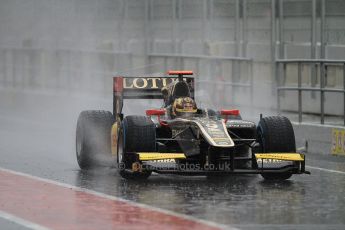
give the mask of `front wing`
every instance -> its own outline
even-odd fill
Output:
[[[287,173],[298,174],[303,174],[301,173],[311,174],[307,171],[305,171],[305,159],[304,154],[296,153],[261,153],[253,154],[253,158],[247,158],[231,156],[230,161],[222,163],[221,165],[211,167],[211,165],[206,163],[202,165],[194,162],[192,163],[187,161],[184,153],[170,153],[148,152],[140,152],[136,153],[129,153],[132,157],[136,159],[132,166],[131,172],[135,172],[148,170],[164,174],[196,175],[221,174],[271,174]],[[236,167],[236,162],[245,160],[252,162],[251,167],[245,169]]]

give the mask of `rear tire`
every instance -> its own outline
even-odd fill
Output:
[[[286,152],[284,153],[292,152],[296,152],[296,148],[294,131],[291,123],[288,118],[281,116],[271,116],[269,117],[265,117],[261,119],[258,125],[257,131],[259,140],[261,147],[261,152],[265,153],[276,152]],[[292,175],[292,173],[284,173],[280,174],[261,174],[264,179],[269,180],[284,180],[289,179]]]
[[[110,135],[111,131],[111,127],[114,122],[114,119],[112,113],[107,111],[84,111],[80,113],[77,123],[76,140],[76,153],[77,161],[81,169],[89,169],[102,166],[111,166],[112,161],[111,158],[111,140]]]
[[[119,162],[121,166],[119,172],[122,177],[126,179],[146,179],[151,175],[152,171],[132,172],[130,171],[133,163],[137,160],[127,153],[135,152],[156,152],[156,133],[155,126],[151,119],[145,116],[126,116],[123,120],[118,142],[118,156]]]

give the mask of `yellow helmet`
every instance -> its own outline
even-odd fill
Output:
[[[195,102],[192,98],[188,97],[180,97],[182,98],[175,99],[172,109],[172,115],[177,116],[175,117],[186,116],[190,116],[197,112],[197,107]]]

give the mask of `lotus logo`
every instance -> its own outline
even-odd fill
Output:
[[[134,78],[124,77],[123,80],[123,88],[126,89],[160,89],[168,85],[173,82],[177,81],[177,78],[155,77],[146,77]]]

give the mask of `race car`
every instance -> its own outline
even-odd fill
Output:
[[[310,173],[305,170],[305,155],[296,152],[294,131],[290,122],[286,117],[278,116],[261,117],[258,125],[250,121],[243,120],[238,109],[221,109],[217,111],[205,108],[198,108],[194,96],[194,80],[192,71],[168,71],[169,77],[113,77],[113,111],[82,111],[78,119],[76,137],[76,154],[78,163],[81,169],[89,169],[101,166],[109,166],[116,167],[123,178],[130,179],[147,179],[152,173],[190,175],[205,175],[211,178],[221,178],[229,174],[260,174],[267,180],[287,180],[294,174]],[[123,103],[129,103],[128,99],[163,100],[162,107],[155,109],[147,109],[144,116],[123,114]]]

